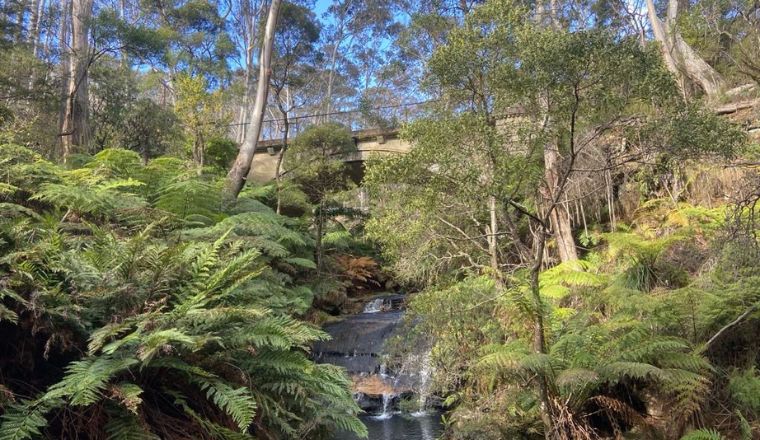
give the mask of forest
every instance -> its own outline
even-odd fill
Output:
[[[585,440],[604,439],[701,440],[760,439],[760,1],[741,0],[0,0],[0,439],[144,440],[153,439]]]

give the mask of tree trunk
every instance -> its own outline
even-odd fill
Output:
[[[62,135],[63,155],[64,162],[76,147],[86,146],[89,140],[89,105],[88,82],[88,71],[91,60],[89,41],[89,22],[92,16],[93,0],[73,0],[71,11],[71,52],[69,56],[69,73],[67,95],[64,105],[63,125],[61,131]]]
[[[530,290],[534,309],[533,338],[533,352],[539,354],[546,354],[545,331],[543,317],[543,302],[540,293],[539,276],[543,262],[544,251],[548,232],[545,225],[538,225],[538,230],[530,275]],[[541,419],[544,425],[544,435],[547,440],[552,439],[554,434],[554,424],[553,407],[550,396],[549,386],[546,378],[544,374],[539,374],[538,378]]]
[[[289,121],[288,112],[283,111],[283,134],[281,150],[277,160],[275,174],[277,199],[276,204],[276,213],[281,214],[281,188],[282,166],[287,148],[288,144],[289,126]]]
[[[58,38],[60,50],[60,64],[61,72],[60,105],[58,125],[60,134],[59,135],[60,139],[61,155],[64,161],[68,155],[68,146],[64,141],[64,127],[68,112],[67,111],[69,99],[69,80],[71,76],[70,64],[69,60],[70,56],[68,48],[70,44],[69,38],[70,34],[70,28],[71,4],[70,0],[60,0],[60,13],[59,36]]]
[[[45,5],[45,0],[34,0],[32,3],[32,14],[30,26],[30,31],[28,35],[28,43],[32,45],[34,58],[38,57],[40,44],[39,38],[40,36],[40,24]]]
[[[547,209],[551,210],[550,217],[552,226],[558,249],[561,262],[577,260],[578,257],[571,226],[570,218],[566,210],[562,209],[556,193],[558,191],[561,161],[557,147],[548,143],[544,150],[545,172],[545,177],[547,188],[545,199],[548,203]]]
[[[725,82],[721,75],[701,58],[683,39],[676,28],[676,21],[678,10],[678,0],[669,0],[668,7],[668,15],[665,23],[657,16],[653,0],[647,0],[648,15],[656,41],[660,43],[665,64],[675,77],[684,95],[688,94],[688,85],[690,81],[696,83],[708,97],[714,97],[725,88]]]
[[[235,162],[228,174],[225,192],[225,197],[229,200],[235,200],[245,184],[246,179],[249,173],[262,126],[265,107],[267,101],[269,82],[271,71],[270,65],[279,8],[282,0],[272,0],[269,11],[261,50],[258,82],[257,87],[256,99],[250,121],[251,126],[246,130],[246,135]]]
[[[490,257],[490,264],[495,276],[498,276],[499,272],[497,240],[498,228],[498,224],[496,204],[496,196],[489,196],[489,203],[490,225],[488,229],[488,245]]]
[[[338,48],[341,40],[336,40],[331,55],[331,66],[329,71],[328,78],[327,90],[325,98],[326,102],[325,115],[325,122],[330,121],[330,114],[332,110],[332,97],[336,63],[337,57]]]
[[[323,267],[322,248],[322,239],[324,224],[324,218],[323,213],[324,205],[322,201],[320,201],[316,218],[317,223],[316,224],[315,251],[315,257],[317,269],[317,273],[321,273]]]

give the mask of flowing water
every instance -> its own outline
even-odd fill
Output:
[[[435,440],[441,435],[443,430],[439,413],[432,412],[423,415],[415,416],[407,416],[397,415],[384,419],[379,419],[367,416],[361,418],[369,430],[368,440]],[[333,440],[359,440],[355,435],[347,433],[339,433]]]
[[[366,415],[361,417],[369,431],[369,440],[436,440],[442,431],[440,413],[428,410],[432,373],[429,347],[414,347],[392,372],[383,361],[385,342],[399,330],[403,314],[404,295],[385,295],[373,299],[366,303],[361,314],[346,316],[343,320],[325,326],[324,330],[332,336],[331,340],[318,343],[313,347],[317,362],[330,363],[344,367],[352,378],[355,399]],[[416,399],[416,412],[402,415],[398,408],[400,400]],[[347,440],[357,438],[349,434],[339,434],[335,440]]]

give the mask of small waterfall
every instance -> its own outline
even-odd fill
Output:
[[[376,419],[381,420],[390,418],[393,414],[391,410],[391,404],[393,399],[395,395],[391,393],[383,393],[382,398],[382,414],[375,416]]]
[[[384,306],[385,298],[378,298],[368,302],[363,309],[363,313],[378,313],[382,311]]]
[[[428,350],[423,356],[419,372],[418,395],[419,406],[418,411],[413,414],[414,416],[426,414],[427,406],[427,402],[430,395],[430,389],[432,374],[433,373],[431,361],[431,350]]]
[[[377,420],[388,419],[398,412],[400,403],[404,410],[409,409],[415,417],[425,415],[431,400],[432,365],[429,341],[421,340],[415,341],[414,346],[400,358],[386,358],[385,344],[388,339],[396,335],[403,318],[404,295],[392,294],[375,297],[365,303],[362,312],[325,325],[324,329],[333,339],[316,343],[313,348],[317,361],[343,366],[351,376],[355,398],[360,407]]]

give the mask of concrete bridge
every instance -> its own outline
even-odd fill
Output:
[[[356,172],[361,173],[361,163],[365,161],[373,154],[402,154],[408,152],[411,148],[410,144],[398,138],[398,130],[394,129],[367,129],[351,132],[358,150],[343,158],[344,162],[355,165],[352,169],[352,174]],[[282,140],[265,140],[258,143],[252,164],[252,173],[248,179],[257,182],[267,182],[275,179],[277,162],[282,152]],[[282,168],[287,169],[286,164]]]

